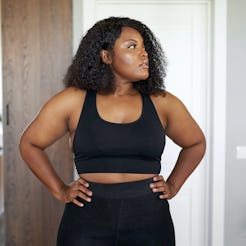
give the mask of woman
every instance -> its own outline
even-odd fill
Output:
[[[164,89],[163,82],[166,64],[162,50],[150,29],[140,22],[127,18],[112,17],[97,22],[87,33],[83,38],[65,78],[66,88],[48,101],[37,117],[29,126],[22,135],[20,145],[20,151],[24,160],[33,172],[57,199],[67,204],[65,209],[58,232],[57,246],[91,245],[95,246],[110,245],[175,246],[174,230],[167,200],[175,196],[188,177],[201,161],[205,151],[205,139],[201,130],[180,100]],[[67,133],[69,132],[74,154],[74,161],[79,175],[79,179],[70,184],[65,184],[56,174],[44,150]],[[159,175],[161,157],[165,144],[166,135],[182,148],[172,172],[166,181]]]

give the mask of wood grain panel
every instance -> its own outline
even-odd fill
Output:
[[[18,149],[20,134],[26,126],[35,116],[45,101],[62,88],[62,79],[71,60],[72,52],[72,25],[71,0],[2,0],[2,27],[3,64],[4,120],[4,168],[5,208],[6,246],[12,246],[17,245],[54,246],[57,228],[63,208],[62,204],[55,200],[28,169],[21,159]],[[68,140],[67,136],[47,150],[57,171],[66,182],[72,180],[72,159],[71,152],[68,148]]]

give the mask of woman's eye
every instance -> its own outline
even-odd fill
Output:
[[[127,47],[130,49],[135,49],[136,45],[134,44],[132,44]]]

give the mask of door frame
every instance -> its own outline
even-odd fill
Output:
[[[210,211],[208,221],[209,219],[209,226],[210,230],[208,234],[209,238],[208,245],[217,246],[224,246],[224,235],[225,189],[225,175],[226,153],[226,89],[227,71],[226,73],[227,65],[227,0],[213,0],[213,16],[212,25],[213,29],[212,46],[212,54],[211,61],[212,63],[211,70],[212,68],[211,89],[211,134],[209,142],[210,147],[209,150],[211,152],[210,159],[210,175],[209,182],[210,200],[209,209]]]
[[[211,72],[211,82],[208,86],[209,96],[208,134],[207,139],[207,155],[210,164],[208,168],[207,193],[208,200],[207,203],[207,211],[208,217],[206,221],[207,234],[206,245],[213,246],[224,246],[224,225],[225,174],[225,151],[226,129],[226,88],[227,44],[227,0],[211,0],[209,1],[198,1],[196,2],[211,3],[212,18],[210,23],[212,32],[211,35],[211,64],[210,68]],[[85,14],[95,9],[94,1],[87,1],[73,0],[73,52],[75,53],[83,32],[81,26],[90,26],[93,22],[92,15]],[[83,15],[87,15],[86,24],[83,20]],[[183,2],[190,2],[194,3],[194,1],[188,1],[184,0]],[[84,4],[87,7],[85,11]]]

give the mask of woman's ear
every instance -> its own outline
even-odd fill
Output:
[[[100,54],[102,61],[104,64],[108,64],[108,65],[112,63],[111,53],[107,50],[103,49],[100,51]]]

